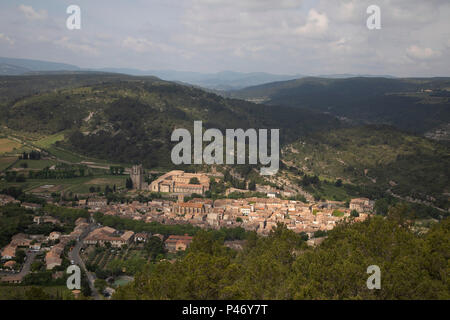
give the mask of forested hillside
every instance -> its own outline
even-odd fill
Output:
[[[403,130],[421,134],[447,123],[450,121],[450,78],[410,79],[362,78],[334,79],[312,78],[301,78],[303,79],[271,83],[230,92],[227,95],[238,98],[253,100],[272,105],[280,105],[311,109],[329,113],[361,123],[380,123],[392,125]]]
[[[314,112],[286,107],[262,106],[240,100],[227,99],[198,89],[155,79],[114,75],[89,75],[54,76],[48,75],[37,77],[3,77],[2,89],[8,93],[1,108],[1,122],[10,128],[24,132],[37,132],[49,135],[64,131],[67,137],[59,146],[87,155],[103,159],[114,159],[120,162],[141,162],[147,167],[168,166],[171,149],[170,136],[175,127],[191,129],[195,120],[202,120],[204,128],[256,128],[280,128],[280,143],[291,142],[301,136],[317,130],[326,130],[340,125],[338,120],[333,117]],[[21,86],[36,88],[36,93],[23,96],[11,89],[20,79],[24,80]],[[56,81],[55,90],[49,90]]]
[[[444,208],[449,208],[448,196],[450,183],[450,152],[448,148],[438,143],[420,137],[407,134],[386,126],[365,126],[363,127],[344,128],[325,132],[317,132],[293,144],[283,152],[283,159],[309,174],[313,174],[333,180],[340,179],[346,182],[361,186],[375,186],[384,191],[390,189],[396,194],[430,202],[439,207]]]
[[[18,132],[46,137],[62,150],[67,150],[89,157],[128,164],[141,163],[147,168],[173,168],[169,155],[174,144],[169,140],[174,128],[185,128],[192,130],[194,121],[202,119],[204,128],[256,128],[279,128],[281,144],[283,148],[282,160],[296,167],[302,172],[358,186],[376,187],[379,192],[391,191],[403,197],[409,196],[441,208],[448,208],[449,166],[449,150],[447,146],[385,126],[352,127],[330,115],[307,109],[250,103],[243,100],[225,98],[199,89],[147,77],[134,77],[115,74],[75,73],[33,76],[1,77],[0,92],[4,93],[0,107],[0,123]],[[339,95],[353,99],[348,80],[354,82],[354,89],[368,96],[375,95],[391,90],[411,90],[411,83],[385,79],[369,91],[367,84],[378,79],[344,79],[342,83],[329,79],[317,79],[317,86],[340,87]],[[423,88],[436,88],[446,83],[439,80],[423,80]],[[327,94],[317,100],[324,102]],[[268,86],[267,94],[273,94]],[[323,92],[317,89],[318,97]],[[388,110],[382,114],[390,115]]]

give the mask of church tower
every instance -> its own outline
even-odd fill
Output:
[[[130,177],[132,181],[133,185],[133,189],[135,189],[139,190],[143,189],[143,176],[144,174],[142,165],[134,165],[131,170]]]

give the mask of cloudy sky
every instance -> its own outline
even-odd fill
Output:
[[[263,71],[280,74],[306,74],[313,75],[343,73],[366,74],[387,74],[399,76],[450,76],[450,0],[218,0],[70,0],[2,0],[0,4],[0,56],[44,60],[69,63],[84,67],[113,67],[147,69],[167,69],[206,72],[216,72],[226,70],[245,72]],[[81,9],[81,30],[68,30],[66,26],[67,6],[77,4]],[[369,5],[378,5],[381,9],[382,30],[369,30],[365,23],[369,16],[366,12]]]

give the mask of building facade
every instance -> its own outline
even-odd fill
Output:
[[[151,183],[149,189],[153,192],[159,192],[181,194],[189,195],[194,194],[198,194],[202,195],[209,190],[210,184],[208,176],[204,174],[192,173],[186,173],[180,170],[174,170],[163,175]],[[193,179],[198,181],[198,183],[191,183]]]
[[[132,181],[133,185],[133,189],[140,190],[142,190],[144,185],[144,171],[142,165],[134,165],[131,169],[130,177]]]

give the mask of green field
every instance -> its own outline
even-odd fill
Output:
[[[46,137],[34,142],[33,144],[40,148],[47,149],[57,142],[59,141],[63,141],[64,139],[64,132],[62,132],[52,135]]]
[[[80,183],[73,184],[64,191],[69,191],[75,193],[89,193],[90,186],[99,187],[103,190],[106,185],[112,188],[114,184],[118,188],[124,188],[125,186],[126,176],[111,176],[106,175],[102,176],[97,176],[91,177]],[[80,178],[83,179],[85,178]]]
[[[322,181],[321,185],[316,187],[311,185],[304,189],[312,194],[317,195],[324,199],[336,201],[346,201],[350,199],[356,195],[347,192],[349,191],[344,186],[338,187],[334,185],[334,184],[330,182]]]
[[[53,146],[49,147],[45,149],[60,160],[67,161],[73,163],[78,163],[82,161],[86,160],[86,158],[79,155],[60,148]]]
[[[123,164],[113,163],[109,161],[104,160],[90,157],[87,157],[77,153],[72,152],[66,149],[61,148],[51,145],[44,149],[60,160],[65,161],[72,163],[91,162],[94,164],[102,166],[119,165],[128,166],[128,164]]]
[[[23,145],[13,140],[5,138],[0,138],[0,154],[10,153],[11,152],[21,148],[22,146]]]
[[[17,157],[0,157],[0,171],[2,171],[4,170],[14,163],[17,159]]]
[[[13,186],[23,188],[24,191],[34,193],[46,193],[50,194],[54,192],[58,193],[61,192],[71,192],[80,194],[85,193],[89,193],[89,189],[91,186],[96,187],[100,187],[103,192],[106,185],[108,185],[112,188],[114,184],[118,188],[125,187],[126,176],[118,176],[100,175],[98,176],[68,179],[27,179],[27,181],[23,183],[8,183],[4,181],[0,181],[0,189]]]
[[[30,169],[37,169],[41,170],[47,167],[50,167],[57,164],[57,162],[53,160],[20,160],[12,167],[15,168],[22,168],[22,164],[25,163],[27,164],[27,168]]]

